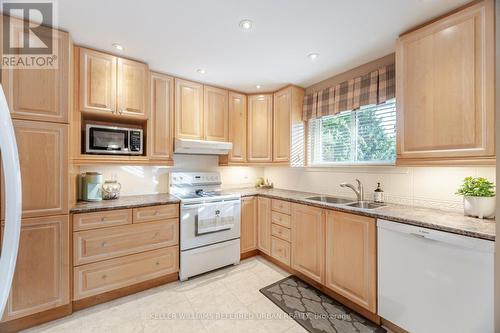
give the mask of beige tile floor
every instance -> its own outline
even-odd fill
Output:
[[[197,277],[184,282],[175,282],[102,304],[76,312],[70,316],[24,331],[31,332],[116,332],[120,333],[181,332],[264,332],[307,332],[298,324],[283,314],[285,313],[260,293],[259,289],[290,275],[284,271],[260,257],[255,257],[242,261],[239,265],[226,268]]]

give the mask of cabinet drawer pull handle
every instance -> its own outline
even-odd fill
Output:
[[[158,215],[159,212],[156,210],[155,210],[153,215]]]
[[[101,244],[102,247],[105,247],[107,244],[106,240],[105,242],[104,240]]]
[[[105,275],[104,273],[101,278],[104,279],[108,278],[107,277],[106,273]]]
[[[158,266],[160,265],[160,261],[158,261],[160,260],[156,261],[155,265]]]
[[[102,217],[101,220],[101,222],[105,222],[105,217]]]

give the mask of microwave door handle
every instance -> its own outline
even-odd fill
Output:
[[[5,185],[5,226],[0,258],[0,317],[2,316],[8,299],[15,269],[19,245],[21,225],[22,203],[22,195],[21,176],[16,138],[7,102],[0,83],[0,147]]]

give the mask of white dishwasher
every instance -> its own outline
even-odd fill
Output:
[[[458,333],[488,333],[494,331],[494,242],[413,226],[378,219],[377,223],[378,234],[378,315],[413,333]]]

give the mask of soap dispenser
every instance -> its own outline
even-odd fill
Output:
[[[379,182],[378,184],[377,182],[377,187],[374,191],[374,202],[381,203],[385,202],[384,201],[384,192],[381,187]]]

